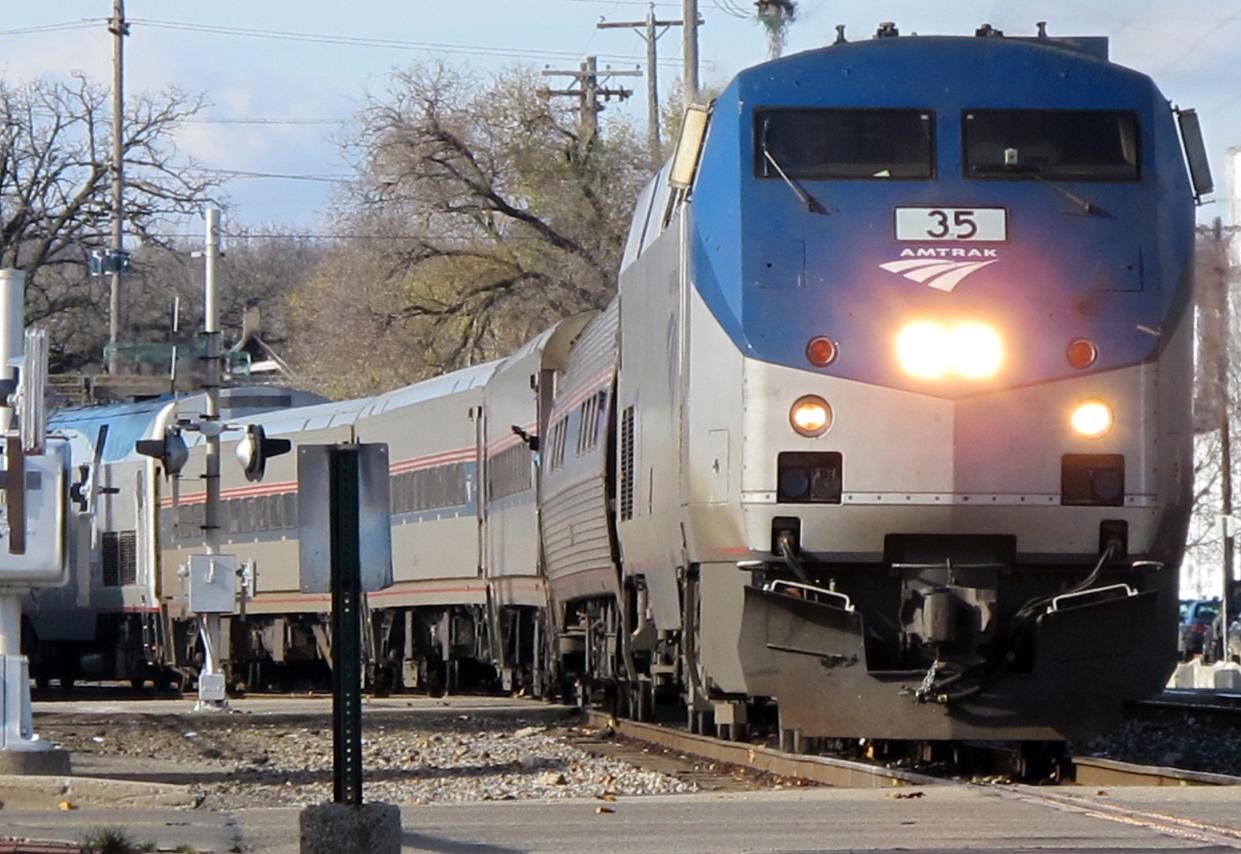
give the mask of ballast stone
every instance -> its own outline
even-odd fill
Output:
[[[299,815],[300,854],[401,854],[401,814],[398,806],[384,803],[366,803],[359,805],[330,803],[305,807]]]

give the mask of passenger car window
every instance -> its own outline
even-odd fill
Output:
[[[1133,181],[1139,179],[1138,124],[1136,114],[1124,111],[1067,110],[968,110],[963,115],[964,175],[970,178],[1035,178],[1078,181]]]
[[[911,109],[807,109],[771,108],[755,112],[755,173],[758,177],[779,179],[781,170],[792,179],[928,179],[934,175],[933,115],[930,111]]]

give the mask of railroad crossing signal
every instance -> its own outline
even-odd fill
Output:
[[[288,453],[293,446],[289,439],[276,439],[268,438],[263,427],[258,424],[248,424],[245,429],[245,434],[236,447],[236,455],[243,468],[247,481],[261,481],[265,473],[265,466],[268,458]]]

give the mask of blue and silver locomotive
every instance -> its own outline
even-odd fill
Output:
[[[694,179],[661,195],[662,179],[639,207],[641,242],[621,274],[619,532],[625,572],[647,591],[655,627],[681,633],[690,708],[736,716],[728,698],[776,697],[783,732],[802,737],[1059,740],[1114,723],[1123,701],[1159,690],[1173,665],[1178,575],[1190,505],[1193,202],[1175,110],[1146,75],[1107,62],[1105,40],[1008,39],[985,27],[976,38],[899,37],[887,26],[871,41],[831,45],[740,72],[714,103],[700,147]],[[1200,154],[1195,121],[1186,114],[1187,145]]]

